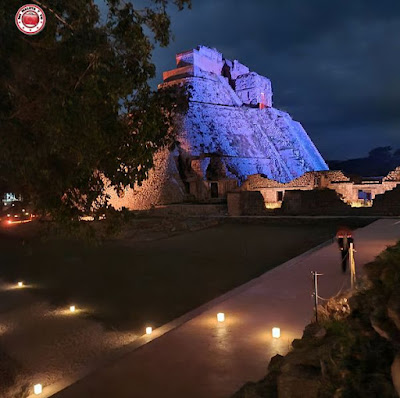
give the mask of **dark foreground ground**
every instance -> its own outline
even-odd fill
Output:
[[[127,240],[114,240],[99,246],[90,245],[83,242],[37,237],[24,239],[24,229],[32,229],[32,225],[17,226],[12,232],[2,229],[0,233],[0,250],[1,256],[0,279],[12,282],[23,281],[36,287],[31,290],[57,305],[68,305],[72,303],[92,309],[89,314],[111,328],[143,330],[144,325],[151,324],[155,327],[165,323],[284,262],[333,237],[338,227],[344,224],[353,228],[365,226],[373,220],[362,219],[355,220],[279,220],[257,221],[246,224],[228,223],[194,232],[189,232],[168,238],[149,241]],[[140,235],[140,230],[130,235]]]

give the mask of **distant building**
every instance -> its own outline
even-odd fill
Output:
[[[259,174],[282,183],[287,183],[311,171],[328,170],[326,163],[299,122],[294,121],[289,114],[273,107],[271,80],[250,70],[238,61],[225,59],[216,49],[200,46],[198,48],[175,55],[177,68],[163,73],[163,82],[158,89],[176,85],[184,85],[190,94],[189,109],[179,124],[175,146],[172,150],[166,149],[159,151],[155,156],[155,166],[142,186],[127,190],[118,196],[110,187],[111,203],[115,208],[144,209],[155,205],[190,201],[216,201],[226,198],[226,193],[240,185],[251,175]]]
[[[4,195],[2,200],[3,204],[4,205],[6,206],[14,202],[21,201],[22,201],[22,197],[17,195],[13,193],[7,193],[5,194]]]

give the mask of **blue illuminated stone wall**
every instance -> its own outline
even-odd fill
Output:
[[[157,153],[154,160],[154,168],[150,171],[148,180],[133,189],[127,189],[122,197],[118,197],[110,186],[111,203],[115,208],[146,209],[156,205],[182,202],[195,199],[201,201],[211,197],[209,193],[211,179],[220,181],[222,192],[226,192],[234,181],[239,185],[250,175],[259,174],[280,182],[288,182],[310,171],[328,170],[327,165],[299,122],[294,121],[289,114],[273,107],[271,80],[252,71],[237,60],[227,60],[215,49],[199,46],[198,48],[176,55],[177,68],[163,73],[164,83],[160,85],[159,89],[173,85],[184,85],[190,95],[188,113],[179,121],[176,133],[176,144],[171,152],[164,148]],[[222,172],[215,178],[215,171],[209,168],[217,168]]]
[[[218,51],[204,47],[199,47],[193,50],[194,56],[188,57],[189,52],[184,53],[188,60],[183,66],[164,74],[165,83],[159,87],[181,84],[186,86],[190,94],[189,110],[178,133],[178,140],[180,144],[180,150],[191,156],[217,155],[222,158],[230,177],[243,181],[248,175],[261,174],[281,182],[288,182],[308,171],[328,170],[324,160],[299,122],[294,121],[289,114],[272,107],[272,92],[271,83],[268,79],[253,72],[237,61],[225,60]],[[264,96],[265,107],[258,106]],[[177,54],[177,60],[182,58]]]

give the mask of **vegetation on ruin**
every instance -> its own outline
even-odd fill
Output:
[[[54,0],[32,0],[32,4],[42,6],[47,18],[45,29],[35,36],[27,36],[17,30],[14,20],[16,11],[26,3],[5,1],[0,4],[0,57],[2,61],[0,68],[0,197],[6,192],[21,194],[25,200],[33,203],[37,211],[59,220],[68,220],[87,213],[95,200],[99,208],[106,205],[104,176],[119,189],[139,183],[146,177],[152,165],[154,151],[168,143],[174,115],[186,108],[183,92],[164,90],[158,93],[150,88],[148,80],[155,76],[155,67],[151,60],[154,46],[167,46],[171,40],[170,19],[166,8],[174,6],[181,10],[190,6],[190,0],[151,0],[142,8],[122,0],[107,0],[97,4],[93,1],[79,0],[60,1]]]

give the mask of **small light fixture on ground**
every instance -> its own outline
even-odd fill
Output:
[[[152,334],[152,327],[146,327],[146,334],[148,335]]]
[[[280,328],[276,327],[272,328],[272,337],[275,338],[280,338],[281,333]]]
[[[71,305],[69,308],[70,312],[72,313],[76,311],[76,309],[75,305]]]
[[[38,384],[34,385],[34,394],[37,395],[41,394],[43,390],[42,386],[41,384]]]
[[[23,282],[21,281],[18,282],[18,287],[23,287]]]
[[[223,313],[219,313],[218,312],[217,317],[218,322],[224,322],[225,320],[225,314]]]

